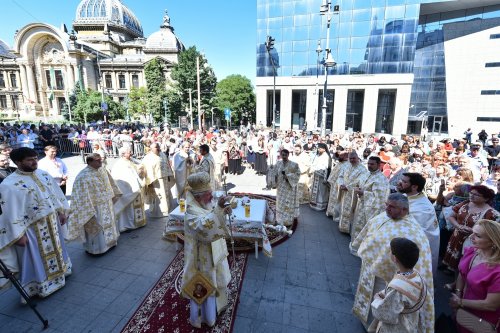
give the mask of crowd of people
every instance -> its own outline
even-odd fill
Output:
[[[230,213],[226,197],[214,198],[213,193],[222,189],[225,174],[242,175],[245,168],[266,179],[265,190],[276,189],[276,223],[285,227],[291,226],[300,214],[300,204],[307,204],[316,211],[325,211],[342,233],[351,235],[349,251],[363,260],[353,310],[368,331],[389,332],[434,332],[434,278],[438,269],[454,277],[456,281],[445,286],[451,291],[450,306],[456,311],[461,332],[475,332],[461,319],[469,314],[495,326],[500,315],[500,157],[499,133],[473,141],[467,130],[463,139],[427,140],[407,135],[400,139],[385,135],[350,133],[321,135],[313,132],[288,130],[282,131],[248,126],[233,130],[214,129],[185,131],[123,124],[105,127],[97,124],[86,128],[82,126],[16,124],[7,126],[0,124],[0,189],[3,222],[0,226],[0,256],[14,271],[21,272],[21,281],[31,295],[47,296],[64,285],[66,275],[71,274],[71,262],[64,245],[65,240],[81,240],[88,255],[102,255],[118,244],[119,233],[144,226],[148,218],[166,217],[183,199],[187,203],[185,284],[191,281],[199,271],[207,276],[218,296],[196,299],[186,290],[184,295],[191,298],[191,325],[199,327],[203,322],[211,326],[227,300],[223,297],[228,281],[227,261],[205,264],[212,250],[206,245],[228,236],[224,215]],[[74,179],[70,206],[66,199],[67,168],[56,152],[64,149],[66,140],[94,148],[86,157],[87,166]],[[20,263],[16,251],[30,250]],[[118,160],[109,168],[105,159],[116,156]],[[37,156],[43,151],[46,156],[37,163]],[[142,154],[138,157],[136,143],[140,145]],[[221,226],[213,232],[213,223]]]

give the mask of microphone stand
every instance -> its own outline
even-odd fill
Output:
[[[234,241],[232,225],[232,214],[226,214],[228,215],[229,225],[230,235],[230,239],[232,251],[233,260],[232,263],[232,267],[234,270],[236,258],[235,254]],[[223,183],[225,195],[227,197],[228,194],[226,181],[226,177],[227,176],[223,175]],[[226,203],[225,206],[230,206],[230,203]]]
[[[27,293],[20,282],[4,263],[0,258],[0,270],[4,278],[9,279],[14,286],[18,291],[29,306],[35,313],[36,315],[43,324],[43,329],[47,329],[49,325],[48,320],[41,315],[36,308],[36,305],[29,295]]]

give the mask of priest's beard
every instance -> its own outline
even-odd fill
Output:
[[[204,203],[200,203],[200,204],[203,209],[211,211],[213,209],[214,205],[215,204],[211,201]]]

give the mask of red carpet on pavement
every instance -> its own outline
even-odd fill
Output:
[[[228,333],[232,331],[233,323],[236,313],[238,301],[247,261],[247,253],[237,253],[234,269],[231,269],[232,278],[228,287],[229,297],[229,306],[218,318],[215,326],[211,328],[204,325],[202,329],[193,328],[188,322],[189,316],[189,300],[180,296],[180,286],[184,262],[184,252],[180,251],[176,256],[147,296],[123,329],[121,333],[157,333],[161,332],[170,333],[199,332]],[[230,267],[232,267],[232,256],[228,257]]]

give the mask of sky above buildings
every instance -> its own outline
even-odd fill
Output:
[[[191,1],[178,0],[166,1],[131,0],[122,1],[136,16],[142,24],[145,38],[158,30],[164,14],[164,10],[167,9],[176,34],[187,47],[194,45],[203,53],[213,68],[219,81],[231,74],[240,74],[245,76],[255,83],[256,8],[256,2],[252,0],[243,0],[233,1],[225,0]],[[80,0],[2,0],[2,9],[0,13],[0,38],[12,48],[15,31],[32,22],[41,22],[51,24],[59,28],[64,22],[70,31]]]

